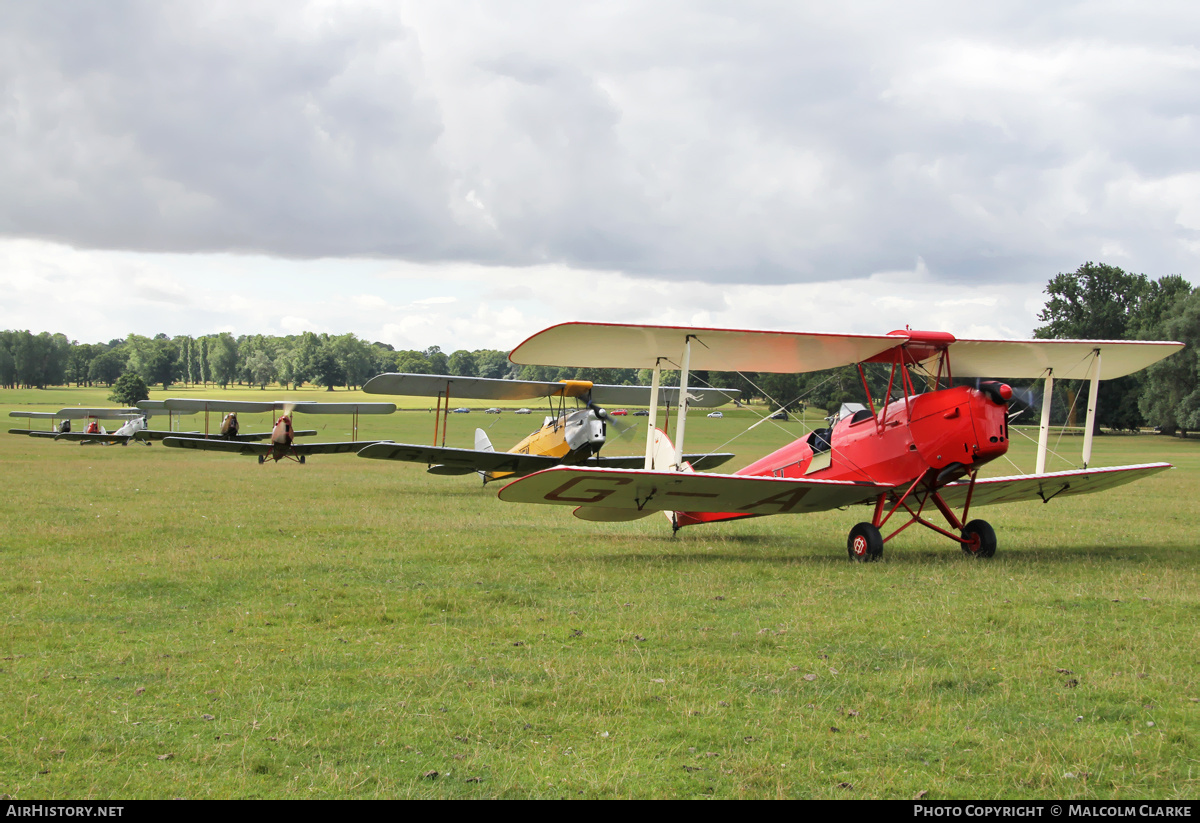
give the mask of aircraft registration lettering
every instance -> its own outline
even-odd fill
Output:
[[[809,492],[810,488],[800,488],[789,491],[780,492],[758,501],[740,507],[738,511],[748,511],[766,505],[779,505],[779,513],[790,512]]]
[[[544,500],[585,504],[595,504],[605,499],[614,493],[616,489],[591,488],[579,490],[582,492],[591,493],[593,497],[586,497],[566,496],[564,493],[580,483],[588,481],[604,481],[612,483],[614,487],[628,484],[634,481],[628,478],[606,477],[601,478],[584,476],[573,477],[556,489],[544,495]]]

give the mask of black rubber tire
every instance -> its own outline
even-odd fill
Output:
[[[265,461],[264,455],[259,454],[257,459],[260,465],[264,463]]]
[[[882,557],[883,549],[883,539],[878,528],[867,522],[857,524],[850,532],[848,539],[848,553],[850,560],[858,562],[874,562]]]
[[[306,456],[302,454],[302,455],[299,456],[299,463],[301,464],[305,464],[306,460]]]
[[[973,520],[966,524],[961,534],[964,540],[969,541],[961,545],[965,554],[980,558],[991,558],[995,553],[997,546],[997,539],[993,527],[984,520]]]

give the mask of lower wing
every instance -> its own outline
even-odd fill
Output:
[[[57,433],[52,435],[55,440],[64,440],[78,442],[82,445],[95,443],[110,444],[125,444],[131,439],[133,435],[123,435],[79,432]],[[42,432],[35,436],[46,436]]]
[[[510,483],[499,491],[499,499],[511,502],[538,503],[621,510],[626,512],[673,511],[728,513],[751,515],[816,512],[864,502],[893,487],[867,483],[796,478],[754,477],[734,475],[557,467]],[[619,519],[612,517],[593,517],[588,519]]]
[[[1039,500],[1046,502],[1057,496],[1070,496],[1100,492],[1141,479],[1171,468],[1169,463],[1144,464],[1074,470],[1049,473],[991,478],[977,480],[971,496],[971,506]],[[957,481],[939,489],[940,496],[948,505],[961,506],[966,502],[969,485],[967,481]]]
[[[384,442],[368,446],[359,452],[360,457],[427,464],[433,474],[470,474],[481,471],[527,474],[560,465],[560,459],[550,456],[480,450],[432,447],[419,445]]]
[[[360,452],[361,457],[419,463],[429,465],[432,474],[469,474],[477,472],[509,473],[515,475],[526,475],[562,465],[562,458],[544,455],[451,448],[443,448],[387,442],[370,446]],[[583,467],[617,469],[641,468],[645,462],[644,456],[595,456],[576,465]],[[704,469],[715,467],[735,457],[730,452],[700,455],[686,455],[685,459],[693,463],[693,468]]]
[[[211,440],[237,443],[268,440],[272,435],[272,431],[242,433],[231,437],[224,435],[216,434],[206,435],[202,432],[190,432],[151,430],[143,430],[135,434],[134,438],[138,440],[163,440],[167,438],[178,438]],[[317,434],[317,430],[297,430],[292,432],[294,437],[313,436]]]
[[[272,453],[274,446],[270,443],[232,441],[210,438],[196,438],[173,436],[164,439],[163,444],[168,447],[241,454],[246,455],[267,455]],[[298,456],[339,453],[358,452],[373,445],[379,445],[381,441],[345,441],[324,443],[292,443],[289,453]]]

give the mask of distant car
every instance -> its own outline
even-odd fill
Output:
[[[464,407],[460,407],[453,410],[454,413],[469,413],[470,409]]]
[[[498,408],[492,407],[494,408],[489,408],[485,410],[485,414],[500,414],[501,410]]]
[[[531,414],[531,410],[527,408],[520,408],[513,413],[521,415],[526,415]]]
[[[628,415],[628,411],[625,409],[617,409],[610,412],[611,415],[616,416],[623,416]]]
[[[633,416],[649,416],[649,411],[644,409],[640,409],[633,412]]]
[[[719,411],[715,411],[708,414],[707,417],[714,418],[718,419],[723,418],[723,413]]]
[[[785,421],[789,420],[788,414],[785,410],[781,410],[769,416],[771,420],[781,420]]]

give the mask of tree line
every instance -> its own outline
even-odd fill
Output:
[[[232,385],[298,387],[309,384],[327,388],[357,388],[376,373],[396,372],[552,381],[574,378],[613,385],[649,385],[650,371],[630,369],[581,369],[513,365],[504,350],[458,350],[448,354],[435,345],[424,350],[397,350],[387,343],[363,341],[353,334],[333,335],[309,332],[286,336],[213,334],[201,336],[134,335],[104,343],[78,343],[61,334],[0,331],[0,385],[7,388],[64,385],[112,387],[123,374],[136,375],[144,384],[228,387]],[[1178,274],[1155,279],[1090,261],[1071,273],[1059,273],[1047,284],[1048,301],[1033,332],[1035,338],[1180,340],[1188,348],[1140,373],[1101,383],[1096,426],[1129,430],[1152,424],[1169,433],[1200,430],[1200,291]],[[792,410],[803,404],[834,410],[845,402],[865,402],[866,395],[856,368],[843,368],[805,374],[693,372],[692,384],[738,389],[743,399],[763,399]],[[1081,386],[1068,380],[1056,385],[1055,422],[1066,422],[1069,409],[1077,405]],[[887,369],[868,369],[868,385],[877,401],[887,388]],[[665,386],[678,375],[670,372],[663,377]]]

